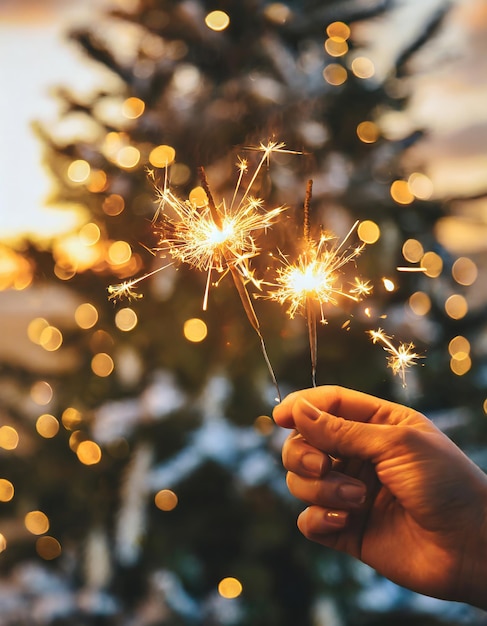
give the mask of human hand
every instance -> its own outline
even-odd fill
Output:
[[[487,477],[461,450],[426,417],[410,408],[342,387],[325,386],[292,393],[274,408],[274,420],[281,426],[294,429],[284,444],[283,461],[288,472],[287,483],[292,494],[310,505],[298,518],[298,527],[307,538],[328,547],[349,553],[398,584],[424,594],[444,599],[463,601],[487,610],[487,595],[485,587],[487,572]]]

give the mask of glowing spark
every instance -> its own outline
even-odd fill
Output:
[[[402,272],[426,272],[428,268],[417,266],[419,267],[412,267],[408,266],[406,267],[396,267],[396,270]]]
[[[415,347],[413,343],[400,343],[397,348],[392,342],[392,337],[387,335],[381,328],[368,331],[374,344],[381,341],[383,348],[389,355],[387,362],[388,367],[392,369],[394,375],[400,374],[401,379],[404,387],[406,387],[406,369],[417,364],[417,359],[424,358],[414,351]]]
[[[312,180],[307,185],[304,206],[303,251],[298,257],[295,263],[290,263],[285,256],[281,254],[282,266],[277,269],[276,289],[268,291],[267,298],[288,305],[287,313],[292,320],[299,313],[306,317],[308,329],[312,372],[312,384],[316,387],[317,351],[317,312],[319,308],[321,324],[327,324],[324,309],[325,304],[337,305],[340,296],[357,302],[371,292],[371,286],[357,277],[348,291],[339,281],[341,269],[359,256],[366,244],[351,248],[346,246],[348,240],[358,225],[358,220],[352,227],[340,245],[333,246],[328,243],[335,239],[334,235],[323,233],[317,243],[310,238],[310,223],[309,214],[312,191]]]
[[[126,297],[128,300],[141,299],[143,295],[135,291],[136,285],[147,278],[172,265],[172,262],[135,279],[128,280],[121,283],[108,286],[107,290],[109,295],[108,296],[108,300],[120,300]]]
[[[343,250],[345,243],[357,226],[357,221],[341,244],[337,247],[326,245],[334,236],[322,234],[318,243],[310,241],[303,252],[294,263],[289,263],[284,256],[283,267],[277,269],[277,289],[268,293],[270,299],[277,301],[281,304],[288,304],[287,313],[292,320],[298,313],[303,314],[309,299],[319,306],[321,314],[321,322],[326,323],[324,308],[326,304],[336,305],[340,296],[357,302],[372,291],[370,285],[356,277],[352,287],[347,290],[340,282],[340,270],[359,256],[366,244]]]
[[[263,153],[247,185],[242,189],[243,179],[248,170],[247,160],[240,158],[237,164],[238,176],[230,204],[224,199],[218,204],[214,201],[203,167],[199,170],[204,193],[198,203],[178,198],[169,187],[166,179],[162,188],[155,187],[159,202],[153,222],[160,235],[157,251],[169,255],[175,263],[184,263],[195,269],[206,272],[207,276],[202,308],[207,309],[209,292],[213,272],[218,272],[223,277],[228,271],[231,275],[248,319],[260,339],[262,352],[280,398],[277,382],[268,357],[260,327],[246,284],[250,283],[259,290],[263,281],[256,278],[250,266],[250,260],[261,253],[256,241],[257,234],[268,229],[286,208],[281,206],[265,212],[263,199],[251,197],[251,191],[260,171],[272,152],[293,152],[284,150],[284,144],[272,142],[266,145],[262,144],[257,148]]]
[[[260,281],[255,279],[249,265],[249,260],[258,255],[260,251],[255,238],[258,231],[266,231],[274,222],[286,207],[279,207],[266,211],[262,211],[263,201],[249,196],[249,186],[234,209],[233,206],[241,181],[239,177],[230,208],[224,200],[217,207],[208,198],[204,206],[198,207],[189,200],[180,200],[169,188],[156,189],[159,200],[157,229],[161,234],[158,250],[169,254],[175,262],[184,263],[197,270],[205,271],[208,275],[203,309],[207,307],[207,298],[212,272],[223,273],[234,267],[245,280],[251,282],[260,290]]]

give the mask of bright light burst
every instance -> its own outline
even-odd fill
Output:
[[[161,208],[159,212],[160,216],[156,224],[156,229],[161,235],[158,248],[160,252],[169,254],[175,262],[184,263],[198,270],[205,271],[208,275],[203,307],[207,309],[208,293],[212,272],[225,273],[232,267],[236,268],[243,278],[260,288],[260,281],[255,279],[248,260],[258,255],[260,251],[255,239],[256,233],[268,229],[285,208],[280,207],[267,211],[262,210],[262,200],[248,196],[233,210],[227,206],[224,199],[219,206],[213,207],[209,197],[203,207],[197,206],[189,200],[180,200],[168,188],[157,190]]]
[[[272,141],[249,149],[263,153],[247,184],[243,185],[244,178],[248,171],[248,160],[238,158],[237,166],[238,176],[230,203],[223,199],[217,204],[213,198],[204,169],[200,168],[201,189],[196,198],[181,199],[170,189],[165,169],[166,178],[162,187],[155,186],[158,201],[158,205],[152,221],[159,240],[156,252],[162,256],[169,256],[171,261],[168,265],[184,263],[195,269],[206,272],[207,277],[202,309],[206,310],[213,272],[219,274],[221,279],[227,272],[231,274],[249,322],[259,336],[264,357],[279,396],[278,385],[268,357],[260,327],[247,287],[248,282],[259,290],[263,281],[256,278],[249,262],[260,253],[256,238],[259,233],[268,229],[285,209],[283,205],[266,211],[264,201],[251,195],[253,187],[262,168],[268,162],[272,153],[300,154],[286,149],[284,143]],[[142,297],[134,289],[139,282],[163,268],[160,268],[144,276],[108,288],[110,300],[125,297],[130,299]],[[155,180],[154,172],[148,174]]]
[[[424,357],[414,351],[415,347],[413,343],[401,343],[396,347],[392,342],[393,337],[386,334],[381,328],[368,331],[374,344],[378,342],[382,343],[383,348],[389,355],[387,361],[388,367],[392,369],[394,375],[400,375],[404,387],[406,387],[406,369],[417,364],[417,359]]]
[[[277,269],[276,288],[269,290],[267,297],[289,307],[286,311],[292,320],[298,313],[306,316],[309,337],[312,377],[312,384],[316,387],[317,351],[317,311],[320,310],[320,322],[326,325],[325,305],[338,305],[338,298],[343,297],[357,302],[372,291],[372,287],[357,276],[347,289],[343,285],[341,279],[342,268],[356,259],[365,247],[364,242],[352,248],[346,244],[358,225],[358,220],[352,227],[342,242],[338,245],[329,243],[337,240],[334,234],[322,233],[318,242],[310,238],[310,205],[312,193],[312,183],[310,179],[307,186],[304,204],[303,252],[299,255],[295,263],[288,262],[288,258],[281,254],[283,265]]]
[[[367,281],[363,281],[357,276],[347,289],[340,279],[340,271],[343,267],[357,258],[364,248],[365,244],[343,250],[346,241],[358,224],[357,222],[342,243],[337,247],[327,245],[336,237],[329,234],[322,234],[318,242],[309,241],[304,252],[299,255],[296,263],[291,263],[284,257],[283,267],[277,269],[277,289],[268,292],[269,297],[283,305],[288,304],[287,313],[292,320],[298,313],[305,314],[310,301],[314,302],[320,309],[321,323],[326,323],[324,304],[338,305],[338,298],[343,297],[357,302],[372,292],[372,287]]]

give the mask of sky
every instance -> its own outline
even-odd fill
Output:
[[[37,120],[47,123],[57,117],[57,103],[49,91],[59,84],[82,90],[93,88],[100,79],[93,67],[84,64],[82,52],[66,42],[64,35],[67,26],[87,19],[94,8],[103,7],[104,0],[0,0],[0,82],[2,95],[0,99],[0,241],[9,240],[23,234],[45,237],[64,231],[77,222],[73,212],[45,208],[51,181],[42,166],[42,144],[32,133],[31,122]]]

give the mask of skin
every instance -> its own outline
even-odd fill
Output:
[[[292,495],[310,505],[298,516],[298,527],[305,537],[327,547],[345,552],[361,560],[395,583],[420,593],[443,599],[465,602],[487,611],[487,476],[444,434],[425,416],[410,408],[342,387],[324,386],[291,393],[274,410],[274,419],[278,425],[292,430],[283,447],[283,464],[288,471],[287,484]]]

